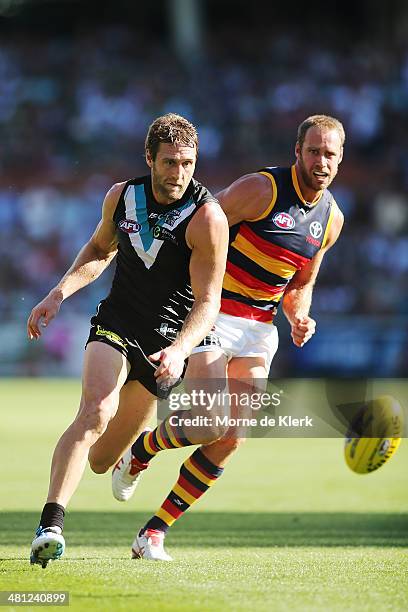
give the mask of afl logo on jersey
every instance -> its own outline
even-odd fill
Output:
[[[286,230],[290,230],[291,228],[292,230],[295,225],[295,219],[289,214],[285,212],[280,212],[276,214],[275,214],[272,220],[275,225],[281,229]]]
[[[126,219],[124,219],[119,222],[118,226],[120,230],[129,234],[134,233],[139,233],[142,227],[141,224],[135,221]]]

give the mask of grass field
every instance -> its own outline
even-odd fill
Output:
[[[78,381],[48,381],[0,380],[2,477],[0,499],[0,590],[62,590],[70,592],[70,610],[169,610],[338,610],[408,610],[408,441],[404,440],[395,457],[376,473],[360,477],[349,471],[343,460],[342,439],[250,440],[232,461],[220,482],[170,531],[166,546],[176,561],[167,565],[130,560],[129,551],[135,532],[160,504],[177,477],[178,467],[189,450],[166,451],[155,459],[134,498],[127,504],[119,504],[110,495],[110,476],[97,476],[88,471],[70,506],[66,521],[67,552],[61,561],[50,564],[46,570],[28,563],[29,546],[46,493],[50,458],[57,437],[69,423],[76,409],[80,389]]]

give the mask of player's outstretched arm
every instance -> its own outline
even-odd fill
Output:
[[[155,373],[157,381],[162,382],[169,378],[176,379],[181,376],[185,359],[190,355],[192,350],[205,336],[211,329],[219,311],[223,277],[225,270],[228,245],[228,225],[227,220],[220,207],[216,206],[212,203],[207,203],[202,206],[190,222],[186,231],[187,244],[192,250],[190,262],[190,276],[192,289],[194,296],[194,303],[176,340],[167,348],[149,357],[153,360],[161,362]]]
[[[296,273],[285,292],[282,305],[284,313],[291,326],[291,336],[293,341],[296,346],[301,347],[310,339],[315,332],[316,328],[316,321],[309,316],[312,299],[313,289],[323,258],[328,249],[335,243],[342,229],[344,218],[336,203],[334,202],[333,220],[329,230],[325,245],[303,269]]]
[[[112,260],[117,251],[117,243],[115,226],[113,220],[113,215],[124,183],[118,183],[111,188],[104,199],[102,210],[102,217],[91,238],[82,248],[69,269],[57,284],[42,301],[33,308],[27,322],[27,333],[29,339],[38,339],[41,335],[41,328],[45,327],[57,314],[63,301],[78,290],[96,280]]]

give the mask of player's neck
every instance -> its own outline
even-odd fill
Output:
[[[295,188],[297,192],[299,197],[304,203],[309,204],[314,204],[318,202],[321,197],[323,190],[315,190],[307,186],[303,180],[300,170],[297,163],[294,166],[294,172],[295,176],[292,175],[295,183]],[[295,180],[296,176],[296,182]]]
[[[163,206],[168,206],[173,204],[178,201],[170,198],[164,193],[161,191],[156,189],[153,183],[153,181],[151,181],[151,187],[153,196],[156,203]]]

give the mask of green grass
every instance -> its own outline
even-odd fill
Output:
[[[342,456],[342,441],[338,439],[250,440],[235,456],[221,480],[169,533],[166,546],[176,561],[167,565],[129,560],[129,548],[136,531],[160,504],[177,477],[178,466],[190,450],[163,452],[152,464],[133,500],[121,505],[110,496],[110,476],[96,476],[88,471],[70,506],[66,521],[67,552],[63,559],[42,570],[39,566],[31,567],[27,560],[29,545],[46,494],[50,457],[57,438],[75,413],[80,391],[78,381],[0,381],[1,420],[0,424],[2,477],[0,499],[0,590],[69,590],[72,610],[215,610],[368,610],[406,610],[408,606],[408,442],[404,440],[395,457],[376,473],[359,477],[348,470]]]

